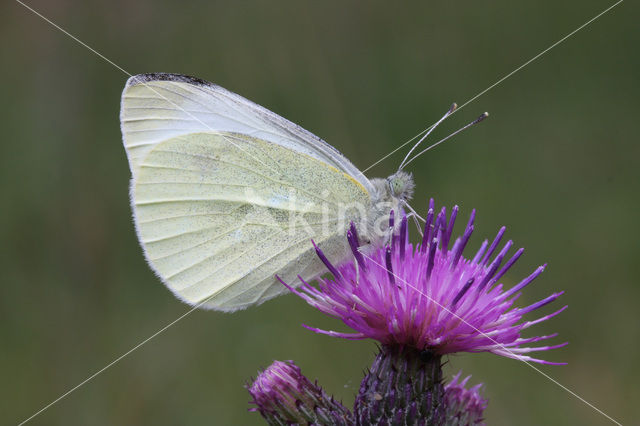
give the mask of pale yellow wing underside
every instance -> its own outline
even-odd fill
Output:
[[[137,232],[148,262],[166,285],[182,300],[200,307],[231,311],[260,303],[287,291],[274,277],[276,273],[289,283],[294,283],[298,274],[309,280],[326,270],[316,257],[310,240],[314,239],[331,260],[337,261],[347,256],[346,229],[350,221],[359,222],[360,214],[354,209],[345,210],[344,205],[356,204],[368,209],[370,196],[363,186],[348,175],[314,158],[273,143],[240,134],[221,132],[203,132],[174,137],[159,143],[139,162],[133,174],[131,194]]]

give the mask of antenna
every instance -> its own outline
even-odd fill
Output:
[[[432,126],[425,134],[411,149],[407,154],[399,166],[398,171],[402,170],[406,163],[405,163],[410,156],[413,151],[423,142],[436,127],[456,110],[458,104],[454,103],[452,105],[445,115]]]
[[[414,160],[424,153],[440,144],[459,133],[476,124],[479,123],[489,116],[489,112],[485,112],[480,115],[477,119],[469,123],[446,137],[435,143],[423,150],[407,161],[403,161],[403,165],[400,167],[405,167]]]

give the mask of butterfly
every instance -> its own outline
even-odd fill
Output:
[[[276,274],[286,282],[295,282],[297,275],[308,281],[326,271],[325,267],[316,255],[312,240],[333,263],[349,259],[350,250],[345,235],[351,223],[355,225],[364,247],[375,247],[387,242],[392,231],[388,225],[390,213],[407,207],[414,188],[413,177],[401,169],[408,163],[409,153],[397,172],[386,178],[369,179],[334,147],[299,126],[248,100],[219,86],[197,78],[177,74],[152,73],[132,76],[122,92],[120,118],[124,144],[131,172],[130,197],[136,231],[147,262],[166,286],[180,299],[194,306],[230,312],[266,301],[288,291],[275,278]],[[454,105],[440,121],[456,109]]]

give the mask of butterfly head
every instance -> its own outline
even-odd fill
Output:
[[[400,170],[387,178],[386,180],[388,184],[390,193],[394,198],[404,201],[408,201],[412,198],[415,186],[413,178],[411,174]]]

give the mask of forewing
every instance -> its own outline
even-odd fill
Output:
[[[360,221],[359,213],[354,210],[345,211],[341,206],[358,202],[366,209],[370,197],[366,190],[348,175],[313,158],[272,143],[238,134],[224,133],[197,133],[171,138],[155,145],[139,163],[138,170],[132,181],[132,201],[138,235],[149,263],[166,285],[181,299],[193,305],[229,311],[260,303],[285,291],[284,287],[274,279],[276,273],[289,282],[295,282],[297,273],[307,279],[313,278],[324,270],[313,252],[310,240],[314,239],[335,261],[346,256],[345,229],[350,220]]]
[[[157,144],[171,137],[198,132],[229,132],[238,133],[271,142],[310,156],[336,168],[353,177],[371,193],[373,189],[369,181],[350,161],[334,148],[316,136],[293,123],[262,107],[244,98],[221,87],[199,79],[176,74],[155,73],[133,76],[128,81],[122,95],[121,108],[121,126],[124,140],[133,176],[137,173],[140,161]]]

